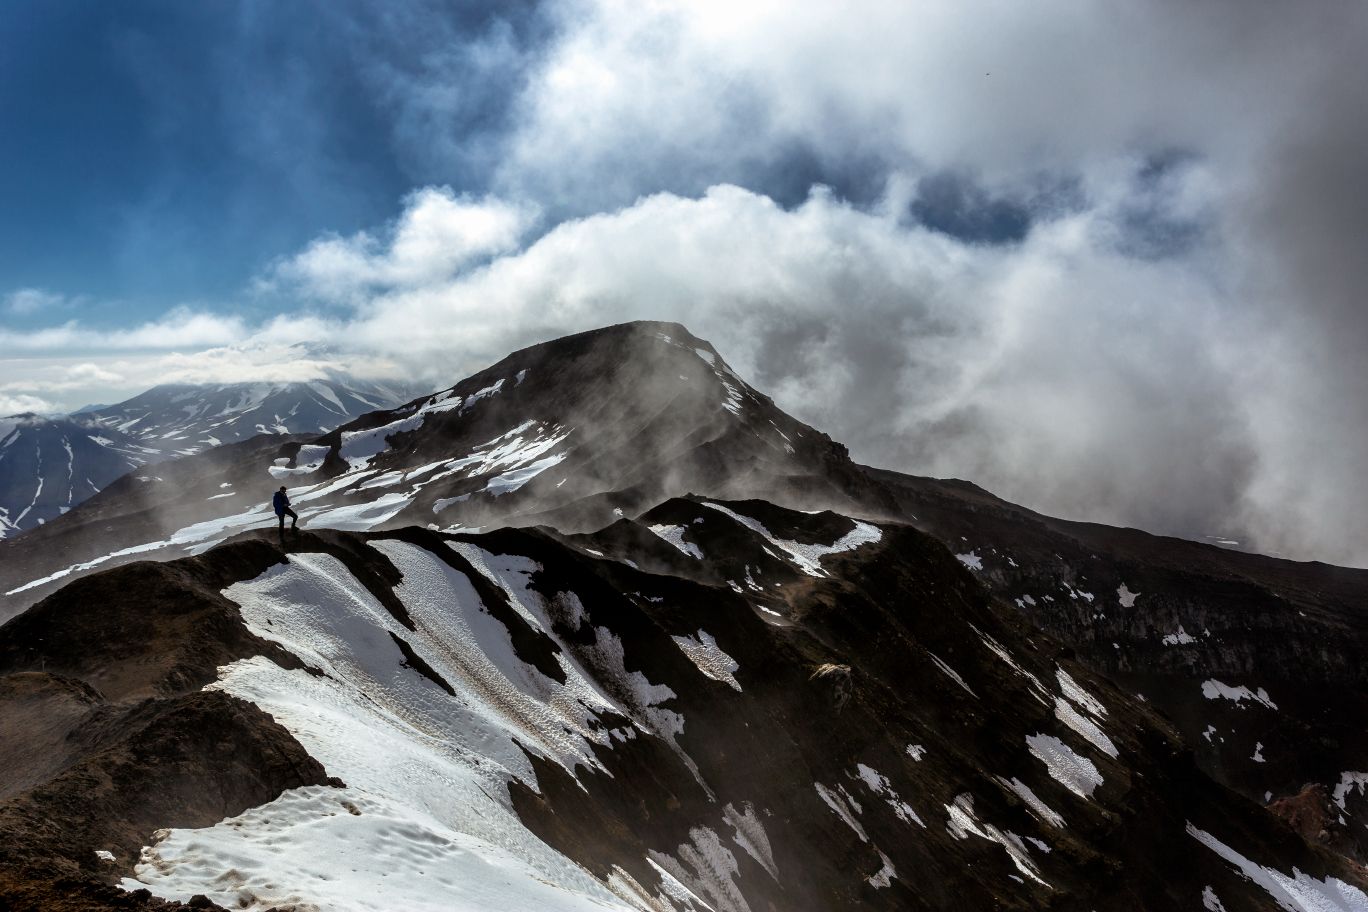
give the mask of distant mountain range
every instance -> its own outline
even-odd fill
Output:
[[[412,397],[416,391],[399,386],[335,378],[303,383],[247,383],[204,385],[161,385],[115,406],[91,406],[60,418],[29,414],[0,418],[0,538],[11,537],[59,516],[131,470],[261,434],[318,434],[372,410],[389,408]]]

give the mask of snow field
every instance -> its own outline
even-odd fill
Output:
[[[374,544],[405,576],[397,590],[418,630],[401,627],[340,562],[328,555],[304,554],[224,593],[240,607],[249,627],[325,673],[325,678],[283,669],[260,656],[226,666],[213,686],[263,707],[348,788],[292,790],[270,804],[205,830],[174,830],[148,850],[127,887],[146,886],[159,896],[184,899],[199,891],[225,905],[252,910],[297,901],[327,909],[625,909],[633,906],[527,831],[512,810],[507,788],[513,778],[537,788],[530,764],[518,744],[573,771],[577,765],[597,766],[588,742],[612,746],[614,733],[589,729],[588,720],[600,709],[633,714],[602,691],[564,651],[558,657],[567,682],[560,684],[516,657],[507,629],[484,610],[470,580],[424,549],[392,540]],[[482,554],[482,571],[496,574],[509,590],[523,585],[521,608],[543,627],[544,606],[528,607],[525,558]],[[410,668],[390,634],[398,635],[457,691],[455,698]],[[342,800],[354,805],[360,815],[336,810]]]

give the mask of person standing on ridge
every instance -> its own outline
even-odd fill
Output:
[[[273,508],[279,520],[279,528],[283,534],[286,515],[291,518],[291,530],[297,530],[298,514],[290,508],[290,502],[286,491],[286,487],[282,485],[273,497]]]

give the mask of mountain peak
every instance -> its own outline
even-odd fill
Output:
[[[98,522],[102,528],[124,515],[137,529],[122,558],[92,542],[66,566],[124,560],[135,555],[198,553],[242,530],[275,525],[268,495],[284,483],[304,523],[363,530],[413,525],[453,530],[503,525],[552,524],[566,533],[588,532],[692,490],[716,497],[766,497],[776,502],[853,509],[859,474],[840,445],[786,414],[742,379],[710,344],[677,323],[643,321],[606,327],[526,347],[442,391],[347,421],[325,433],[223,447],[122,479],[112,493],[69,522]],[[126,435],[152,424],[161,440],[160,417],[180,413],[204,436],[228,419],[250,421],[270,409],[271,398],[242,402],[235,398],[261,391],[232,388],[206,398],[181,389],[151,392],[93,419]],[[23,594],[58,584],[67,571],[55,567],[16,583]]]

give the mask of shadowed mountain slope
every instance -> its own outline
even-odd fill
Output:
[[[19,906],[53,896],[99,899],[120,888],[134,906],[201,896],[225,908],[352,907],[363,897],[388,908],[647,909],[1189,909],[1214,896],[1227,910],[1363,908],[1365,880],[1339,856],[1309,846],[1265,811],[1206,778],[1171,727],[1144,704],[1067,658],[1067,650],[1001,605],[940,544],[911,528],[749,502],[676,499],[589,537],[526,529],[458,535],[414,528],[372,533],[302,533],[281,553],[269,533],[248,533],[197,558],[123,566],[76,581],[0,630],[6,724],[43,725],[63,754],[19,757],[0,812],[0,827],[16,850],[0,885]],[[652,569],[609,555],[614,548],[640,552]]]

